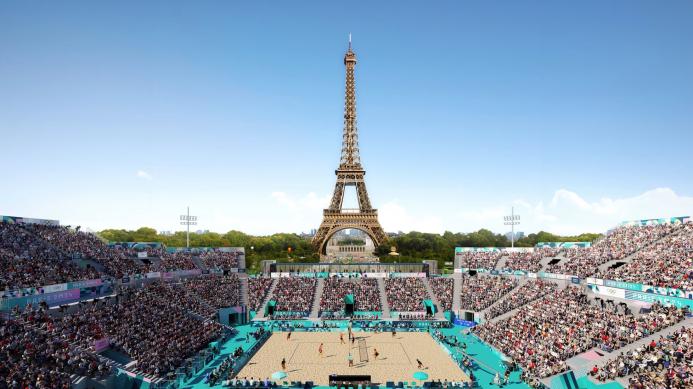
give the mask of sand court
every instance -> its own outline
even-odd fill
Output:
[[[289,376],[281,381],[312,381],[318,385],[327,385],[329,374],[360,374],[371,375],[373,383],[384,383],[388,381],[413,381],[413,372],[423,371],[429,374],[429,380],[468,381],[468,377],[454,362],[441,346],[435,342],[429,334],[424,332],[402,332],[393,337],[391,333],[354,332],[358,340],[352,344],[348,339],[346,332],[343,332],[345,344],[340,343],[339,332],[293,332],[289,341],[286,340],[286,333],[278,332],[273,334],[263,346],[240,372],[237,377],[263,379],[281,370],[281,361],[284,357],[287,363],[285,371]],[[352,355],[354,366],[348,367],[348,353]],[[422,360],[424,366],[423,370],[418,368],[416,359]],[[359,348],[359,340],[365,341],[365,348]],[[367,353],[367,361],[362,360],[363,352]],[[376,360],[374,353],[376,348],[380,356]],[[323,353],[320,357],[319,348],[323,343]]]

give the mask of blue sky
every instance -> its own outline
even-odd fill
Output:
[[[236,229],[258,234],[307,231],[316,227],[333,188],[341,141],[344,87],[343,54],[351,31],[357,57],[357,104],[362,160],[366,168],[369,194],[386,230],[469,231],[484,227],[503,233],[502,216],[514,205],[524,220],[519,230],[570,233],[605,230],[621,220],[693,214],[693,44],[692,1],[652,2],[648,1],[516,2],[320,2],[42,2],[6,1],[0,4],[0,133],[5,166],[0,172],[0,214],[51,218],[92,228],[152,226],[162,230],[179,230],[177,217],[189,204],[200,219],[200,228],[221,231]]]

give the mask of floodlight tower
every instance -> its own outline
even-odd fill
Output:
[[[191,216],[189,211],[189,207],[188,205],[186,215],[180,215],[180,224],[182,225],[186,225],[187,227],[186,238],[186,248],[189,248],[189,239],[190,225],[197,225],[197,216]]]
[[[504,225],[511,225],[511,248],[514,248],[514,226],[520,224],[520,215],[515,215],[514,212],[514,207],[511,207],[511,215],[507,216],[504,216]]]

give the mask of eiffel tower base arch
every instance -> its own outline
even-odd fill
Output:
[[[327,244],[332,236],[338,232],[345,229],[356,229],[365,233],[373,242],[376,248],[388,239],[378,220],[376,210],[366,211],[362,211],[355,213],[344,212],[340,210],[335,211],[331,210],[324,210],[324,217],[322,222],[312,241],[314,248],[320,255],[321,259],[326,259],[326,254]]]

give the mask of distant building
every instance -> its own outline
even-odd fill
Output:
[[[514,240],[516,241],[524,237],[525,237],[525,233],[520,231],[516,232],[515,231]],[[507,232],[506,234],[505,232],[505,236],[508,240],[512,240],[513,236],[512,237],[512,232]]]
[[[197,230],[195,233],[199,235],[202,234],[210,233],[209,232],[209,230]]]
[[[169,230],[165,231],[159,231],[159,235],[166,236],[171,236],[173,235],[172,231],[168,231]]]

